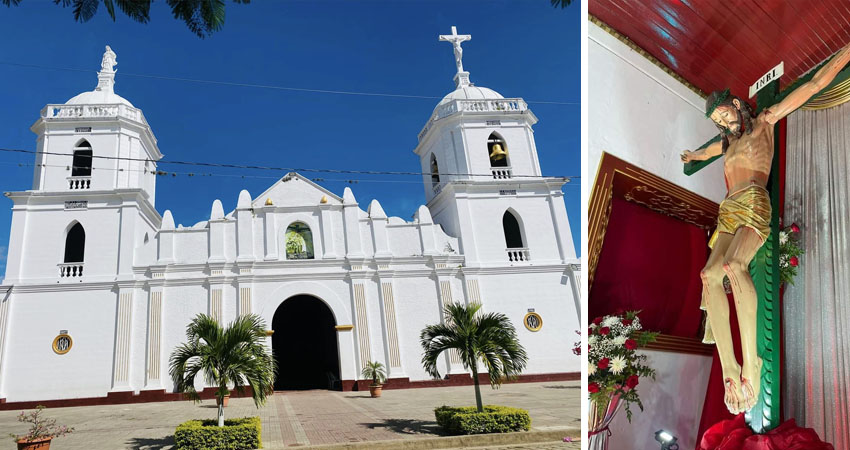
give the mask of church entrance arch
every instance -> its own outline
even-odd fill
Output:
[[[273,334],[272,339],[273,353],[278,365],[278,373],[274,386],[275,390],[291,390],[326,389],[341,390],[339,354],[335,318],[330,308],[319,298],[309,295],[297,295],[287,299],[277,308],[272,321]]]

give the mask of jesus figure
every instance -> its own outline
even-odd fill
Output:
[[[731,413],[736,414],[749,410],[756,404],[759,395],[762,360],[757,354],[757,293],[747,267],[770,233],[771,205],[766,186],[768,181],[774,150],[774,125],[831,83],[838,73],[850,60],[850,46],[846,46],[815,74],[810,81],[800,86],[778,103],[764,109],[757,117],[746,101],[730,94],[729,90],[712,92],[706,100],[706,117],[710,118],[721,131],[721,140],[697,151],[683,151],[681,161],[705,160],[722,153],[725,157],[724,171],[728,193],[719,208],[716,230],[709,242],[711,253],[700,275],[703,283],[702,309],[707,311],[704,342],[716,344],[721,363],[725,388],[724,402]],[[729,307],[723,284],[724,276],[729,278],[736,307],[740,331],[743,365],[739,365],[734,353],[729,318]]]

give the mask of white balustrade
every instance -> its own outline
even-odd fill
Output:
[[[139,109],[123,104],[98,104],[66,105],[51,104],[46,106],[41,112],[41,117],[45,119],[65,119],[88,118],[104,118],[121,117],[148,125],[143,114]]]
[[[519,98],[513,98],[511,99],[466,100],[454,100],[439,106],[434,112],[418,136],[420,140],[425,136],[435,122],[441,119],[457,113],[482,113],[505,112],[520,112],[528,109],[526,102]]]
[[[67,178],[69,185],[69,189],[74,190],[86,189],[90,189],[91,180],[91,176],[72,176]]]
[[[493,179],[512,179],[512,171],[511,167],[492,167],[491,170]]]
[[[509,262],[526,262],[530,261],[530,253],[528,248],[506,248]]]
[[[83,273],[83,262],[78,262],[76,263],[62,263],[58,264],[60,271],[60,278],[77,278],[82,277]]]

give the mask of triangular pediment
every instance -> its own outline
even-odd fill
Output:
[[[322,198],[325,197],[328,204],[342,204],[342,198],[307,178],[295,172],[290,172],[275,183],[264,192],[256,197],[252,203],[252,207],[263,207],[267,202],[269,198],[274,206],[288,207],[303,206],[311,206],[321,204]]]

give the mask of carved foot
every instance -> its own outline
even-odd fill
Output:
[[[725,391],[724,398],[724,402],[730,412],[735,415],[739,414],[741,411],[741,407],[744,402],[738,380],[733,377],[725,377],[724,382]]]
[[[756,364],[745,365],[742,372],[741,383],[741,387],[745,402],[745,410],[750,410],[758,401],[760,391],[761,371],[763,363],[761,358],[757,358]]]

